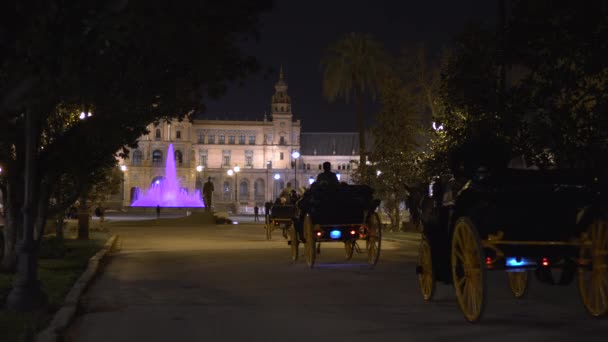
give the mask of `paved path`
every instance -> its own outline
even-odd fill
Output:
[[[308,269],[302,261],[295,264],[290,263],[288,246],[278,233],[275,241],[265,241],[262,224],[246,224],[215,226],[172,226],[169,220],[167,224],[144,227],[130,226],[111,228],[123,237],[123,249],[111,259],[105,270],[83,298],[83,313],[74,323],[68,334],[67,342],[176,341],[448,341],[569,341],[577,339],[588,341],[606,341],[608,326],[607,322],[588,318],[578,300],[576,287],[556,288],[533,283],[527,300],[514,300],[510,294],[504,273],[490,273],[490,298],[483,321],[476,325],[467,324],[458,310],[451,287],[440,285],[436,303],[425,303],[418,292],[414,269],[417,246],[416,241],[384,242],[381,259],[376,269],[371,270],[364,264],[364,255],[356,255],[350,263],[343,262],[343,248],[337,244],[324,244],[315,269]]]

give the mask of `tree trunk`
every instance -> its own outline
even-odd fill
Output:
[[[65,225],[64,215],[60,213],[61,214],[57,214],[57,215],[54,221],[55,221],[55,226],[56,238],[59,242],[63,242],[64,238],[64,223]]]
[[[358,125],[359,133],[359,147],[360,161],[359,170],[361,177],[361,184],[367,184],[366,159],[366,151],[365,128],[365,111],[363,99],[363,94],[355,88],[354,95],[356,103],[356,108]]]
[[[37,277],[37,261],[38,244],[34,242],[35,234],[35,223],[37,210],[34,206],[38,204],[38,190],[39,175],[37,171],[37,163],[38,140],[40,136],[36,114],[29,107],[25,114],[25,166],[24,199],[22,212],[23,216],[23,235],[19,242],[17,250],[17,272],[13,287],[6,300],[6,307],[13,310],[24,311],[31,311],[43,307],[48,299],[42,290],[40,282]]]
[[[7,188],[5,203],[5,216],[4,239],[4,252],[2,260],[1,271],[14,272],[15,270],[17,258],[16,250],[17,234],[21,231],[22,223],[22,217],[19,213],[19,206],[14,197],[12,186],[9,184]]]
[[[87,240],[89,239],[89,209],[87,205],[87,197],[82,195],[80,202],[78,210],[78,239]]]
[[[400,206],[398,201],[396,201],[394,211],[395,209],[395,215],[394,213],[396,224],[396,231],[399,232],[401,231],[401,219],[400,210]]]

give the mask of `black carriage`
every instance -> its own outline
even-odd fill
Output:
[[[488,172],[482,168],[473,177],[465,178],[441,177],[433,183],[422,207],[423,234],[420,247],[417,270],[419,286],[425,300],[432,300],[436,281],[453,284],[459,306],[467,321],[476,322],[481,318],[486,301],[486,272],[490,270],[505,270],[514,297],[520,298],[526,294],[529,274],[534,274],[541,282],[565,285],[577,278],[581,301],[591,316],[605,316],[608,312],[608,233],[606,183],[595,175],[573,170],[552,170],[548,171],[505,169]],[[558,279],[554,273],[562,274]]]
[[[376,265],[380,254],[381,240],[381,226],[379,217],[376,211],[380,201],[373,199],[373,190],[365,185],[342,185],[313,188],[307,192],[299,203],[301,229],[303,230],[305,258],[308,266],[312,268],[315,263],[316,257],[320,252],[321,242],[340,242],[344,244],[346,260],[351,260],[354,251],[363,253],[356,241],[362,240],[366,241],[367,262],[372,267]],[[296,254],[299,240],[296,235],[291,242],[292,252],[295,244]]]
[[[266,240],[272,240],[272,232],[276,229],[281,229],[283,238],[288,238],[289,231],[292,230],[294,217],[295,217],[295,205],[287,204],[275,203],[265,215],[265,224]]]

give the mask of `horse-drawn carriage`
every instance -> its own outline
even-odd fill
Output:
[[[272,239],[272,232],[276,229],[281,229],[283,237],[288,239],[288,232],[293,225],[293,221],[295,217],[295,205],[289,204],[276,203],[271,206],[269,211],[265,215],[265,228],[267,241]]]
[[[608,314],[608,216],[606,210],[608,202],[606,182],[593,175],[567,170],[552,170],[548,171],[503,169],[490,172],[481,170],[469,179],[440,178],[431,186],[432,192],[424,201],[422,216],[424,229],[419,252],[417,271],[420,290],[425,300],[432,301],[436,281],[453,284],[459,306],[467,321],[476,322],[481,318],[487,298],[486,271],[503,270],[507,272],[508,282],[515,298],[522,298],[526,293],[530,273],[542,282],[566,285],[576,278],[582,303],[591,315],[598,317]],[[560,273],[561,277],[556,282],[554,272]]]
[[[381,226],[379,217],[376,211],[380,201],[372,198],[373,191],[370,187],[363,185],[351,185],[342,184],[334,186],[314,188],[305,193],[299,204],[300,213],[298,222],[303,230],[305,258],[309,267],[313,267],[322,242],[340,242],[344,244],[346,260],[351,260],[354,251],[363,253],[356,241],[362,240],[366,241],[367,263],[373,267],[377,262],[380,254],[381,238]],[[294,234],[291,241],[292,253],[297,259],[297,250],[299,242],[298,234]]]

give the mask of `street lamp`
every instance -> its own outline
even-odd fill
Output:
[[[298,188],[297,187],[297,160],[300,156],[300,153],[297,151],[293,151],[291,155],[294,160],[294,189]]]
[[[308,181],[310,186],[311,185],[315,182],[315,181],[314,177],[310,176]]]
[[[240,170],[240,168],[238,165],[233,168],[234,169],[229,169],[227,172],[228,176],[230,176],[234,175],[235,177],[235,202],[239,201],[238,200],[238,177],[237,175]]]
[[[274,196],[277,197],[278,197],[277,185],[277,181],[281,178],[280,175],[281,174],[276,173],[273,178],[275,179],[275,183],[273,187],[274,191]]]
[[[124,207],[125,195],[125,174],[127,170],[128,169],[126,165],[122,164],[124,165],[120,165],[120,169],[122,172],[122,200],[123,204],[122,204]]]
[[[341,174],[339,173],[336,174],[338,181],[342,180],[341,179]]]
[[[197,174],[197,178],[195,186],[196,189],[197,187],[199,191],[199,195],[202,196],[201,190],[202,186],[201,177],[201,173],[203,169],[203,167],[202,165],[198,165],[196,168]]]

